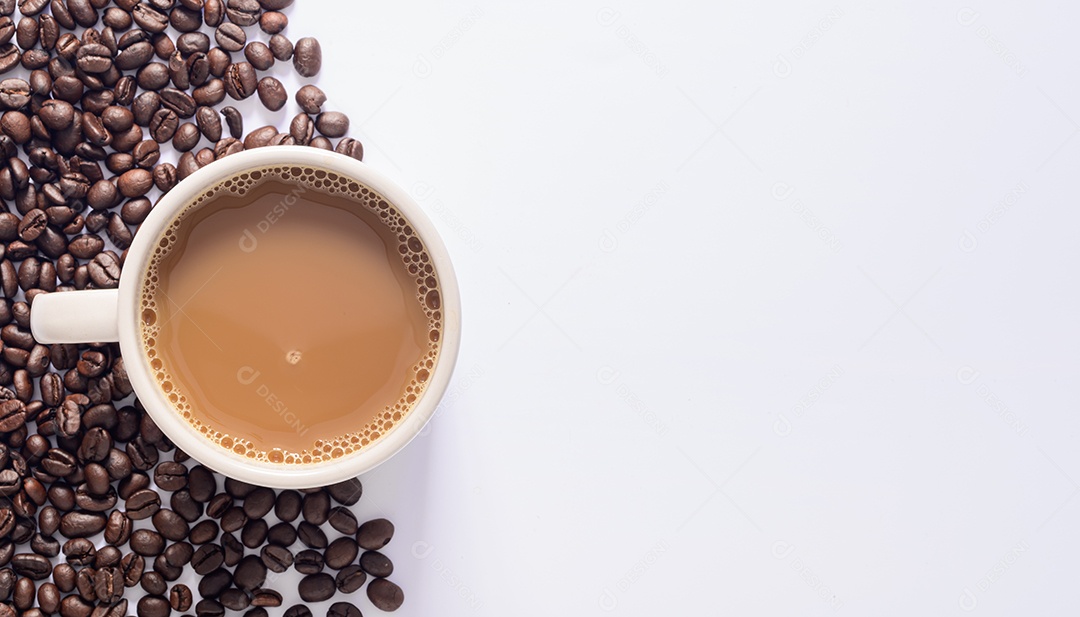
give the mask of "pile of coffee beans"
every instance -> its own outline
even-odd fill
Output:
[[[116,288],[127,248],[159,196],[202,166],[248,148],[290,144],[332,149],[361,160],[363,145],[348,136],[349,117],[324,108],[328,97],[314,84],[303,85],[292,97],[301,112],[281,123],[245,131],[243,113],[226,103],[255,97],[272,113],[284,109],[290,98],[282,82],[267,72],[283,68],[310,79],[321,71],[321,47],[315,38],[288,39],[286,10],[294,0],[0,0],[0,429],[0,615],[83,617],[166,616],[172,613],[211,617],[234,611],[252,617],[313,615],[308,605],[364,590],[375,607],[392,612],[403,603],[403,591],[389,579],[394,565],[381,551],[393,536],[394,526],[383,518],[360,524],[350,507],[362,497],[359,480],[307,491],[277,491],[219,477],[174,447],[135,401],[118,345],[41,345],[29,330],[30,307],[36,295],[69,289]],[[302,575],[297,591],[304,604],[287,607],[274,578],[292,569]],[[326,614],[344,617],[361,615],[353,602],[335,601]],[[199,578],[193,588],[179,580],[192,572]]]

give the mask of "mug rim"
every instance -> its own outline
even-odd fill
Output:
[[[325,486],[359,476],[389,459],[417,436],[435,414],[449,384],[459,352],[461,323],[459,289],[449,254],[434,224],[411,195],[389,178],[363,162],[338,153],[302,146],[276,146],[243,151],[216,161],[194,172],[165,194],[147,216],[126,255],[119,285],[118,318],[121,350],[131,384],[146,411],[173,444],[203,464],[227,476],[256,485],[281,489]],[[394,205],[411,224],[424,245],[439,277],[443,317],[442,338],[436,363],[424,392],[402,420],[371,444],[343,457],[318,463],[287,465],[251,460],[212,442],[178,414],[152,375],[140,330],[141,290],[153,250],[169,225],[198,195],[219,182],[251,170],[276,165],[294,165],[319,168],[338,173],[371,188]]]

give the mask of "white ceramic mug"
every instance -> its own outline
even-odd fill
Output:
[[[131,385],[147,412],[172,442],[197,460],[223,474],[252,484],[277,488],[307,488],[327,485],[360,475],[388,459],[418,434],[435,412],[449,382],[458,353],[461,326],[459,293],[450,257],[433,224],[407,192],[367,165],[346,156],[309,147],[276,146],[244,151],[215,162],[193,173],[164,195],[140,227],[126,255],[118,289],[73,291],[38,295],[31,307],[31,331],[39,343],[119,342]],[[140,334],[140,291],[153,249],[177,215],[206,189],[222,181],[257,168],[284,164],[320,168],[354,179],[381,194],[406,217],[423,242],[440,279],[443,314],[443,331],[440,353],[426,389],[404,420],[372,444],[341,458],[305,465],[287,465],[256,461],[237,454],[209,440],[178,414],[153,377]]]

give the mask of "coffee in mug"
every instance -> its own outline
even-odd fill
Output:
[[[141,334],[154,379],[177,413],[210,440],[238,454],[269,463],[310,464],[345,456],[368,445],[403,420],[424,390],[439,353],[442,321],[438,275],[422,242],[401,212],[371,188],[331,171],[301,166],[278,166],[251,170],[207,189],[176,217],[152,252],[141,292]]]

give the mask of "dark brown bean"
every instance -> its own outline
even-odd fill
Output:
[[[404,596],[403,592],[399,586],[386,579],[375,579],[367,586],[367,595],[369,599],[378,609],[389,612],[397,610],[404,603]]]
[[[273,65],[275,61],[273,53],[265,43],[259,41],[255,41],[247,45],[244,49],[245,58],[258,70],[263,71],[269,70]]]
[[[285,62],[291,60],[294,54],[294,47],[291,41],[284,35],[279,33],[272,36],[267,44],[277,61]]]
[[[258,81],[254,67],[248,62],[233,63],[226,72],[224,79],[227,94],[234,99],[241,100],[248,98],[255,93],[257,87]]]
[[[273,77],[267,76],[258,81],[257,88],[258,96],[263,105],[268,109],[272,111],[278,111],[284,106],[288,99],[288,94],[283,85],[280,81]]]
[[[338,591],[345,593],[352,593],[360,589],[365,583],[367,578],[366,574],[359,565],[348,565],[340,570],[335,577],[335,581]]]
[[[298,591],[301,599],[307,602],[319,602],[324,601],[332,597],[336,590],[336,585],[334,579],[331,575],[324,573],[320,573],[306,576],[301,580],[298,586]]]
[[[293,59],[294,67],[301,76],[306,77],[312,77],[318,74],[321,70],[322,58],[321,46],[317,39],[310,37],[305,37],[298,40],[294,47]]]
[[[273,35],[281,32],[286,29],[288,23],[288,19],[283,13],[275,11],[267,11],[262,14],[259,21],[260,27],[265,33]]]
[[[323,135],[330,138],[335,138],[344,136],[349,131],[350,123],[349,118],[344,114],[340,112],[329,111],[319,114],[316,120],[316,129]]]
[[[326,103],[327,98],[324,92],[316,86],[308,84],[302,87],[295,93],[295,100],[304,112],[310,115],[318,115],[322,110],[322,105]]]

